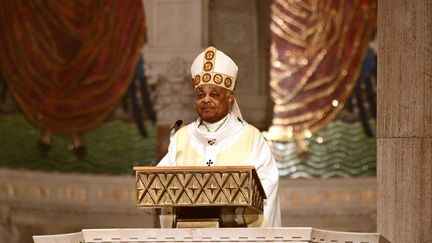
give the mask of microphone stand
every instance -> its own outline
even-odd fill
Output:
[[[151,164],[151,166],[157,166],[160,161],[156,162],[156,156],[159,149],[161,145],[165,140],[171,132],[173,130],[181,126],[183,122],[182,120],[177,120],[175,123],[169,130],[155,147],[155,148],[152,161]]]

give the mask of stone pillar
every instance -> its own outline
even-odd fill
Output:
[[[378,83],[377,164],[378,198],[377,211],[377,231],[393,243],[402,242],[432,242],[432,69],[432,0],[384,0],[378,2]]]
[[[159,143],[176,120],[182,119],[185,125],[196,118],[194,107],[190,71],[190,66],[196,55],[200,53],[207,45],[208,40],[207,25],[208,19],[207,14],[208,4],[207,0],[143,0],[146,16],[146,20],[148,32],[148,42],[144,48],[144,54],[146,73],[150,84],[155,85],[157,90],[156,95],[157,133],[157,142]],[[157,162],[166,153],[169,142],[169,137],[160,147],[157,154]]]
[[[270,0],[211,0],[209,10],[209,42],[232,58],[239,68],[237,77],[236,96],[240,109],[245,120],[262,130],[266,130],[271,122],[273,104],[271,102],[268,91],[270,34],[269,26],[270,22]]]

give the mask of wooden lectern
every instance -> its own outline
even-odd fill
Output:
[[[258,219],[258,215],[263,213],[263,201],[266,197],[254,166],[198,166],[187,167],[177,166],[175,167],[134,167],[136,174],[136,193],[137,207],[156,208],[161,208],[161,215],[172,215],[172,220],[168,226],[180,228],[215,227],[244,227]]]

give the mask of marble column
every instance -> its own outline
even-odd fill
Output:
[[[377,201],[377,224],[378,232],[392,242],[432,242],[432,69],[432,1],[426,0],[385,0],[379,1],[378,10],[378,112],[377,135],[378,142],[377,155],[377,180],[378,184]]]

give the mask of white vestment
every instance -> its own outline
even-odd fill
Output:
[[[176,133],[171,139],[167,155],[161,161],[157,166],[223,166],[250,165],[255,167],[267,197],[264,203],[264,219],[259,223],[261,227],[281,227],[281,221],[280,209],[278,197],[278,170],[270,148],[259,130],[232,114],[230,113],[226,124],[220,131],[214,132],[205,132],[199,128],[201,121],[200,119],[181,128]]]

